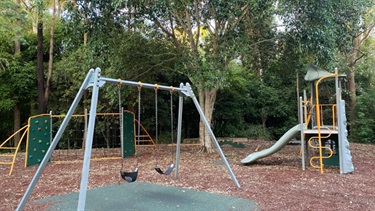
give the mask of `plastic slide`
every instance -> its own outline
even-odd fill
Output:
[[[269,156],[275,153],[280,150],[287,144],[288,144],[291,139],[300,132],[300,128],[301,128],[300,124],[298,124],[287,131],[273,146],[267,149],[252,153],[245,158],[241,160],[241,163],[245,164],[253,162],[261,158]]]

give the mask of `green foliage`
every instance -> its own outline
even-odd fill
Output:
[[[279,1],[280,14],[287,27],[286,31],[294,38],[295,42],[299,47],[300,52],[313,57],[318,62],[322,64],[326,64],[334,59],[334,55],[337,51],[348,52],[351,48],[353,39],[365,27],[362,20],[366,12],[373,2],[369,0],[353,1],[317,1],[313,0],[297,1],[292,1],[286,0],[284,1]]]
[[[272,131],[271,131],[268,129],[263,127],[262,125],[258,124],[250,124],[248,127],[247,133],[247,137],[249,137],[261,139],[270,141],[271,140],[275,139],[274,136],[273,134],[272,136]]]
[[[230,85],[219,91],[217,98],[217,102],[215,106],[214,121],[214,130],[217,135],[227,137],[252,137],[261,138],[269,140],[277,138],[287,131],[292,126],[297,124],[297,103],[295,97],[295,87],[294,83],[290,83],[291,74],[282,76],[280,71],[275,67],[265,72],[269,73],[262,79],[237,66],[237,68],[232,68],[230,80]]]
[[[18,55],[13,55],[11,45],[9,40],[1,40],[1,38],[6,38],[0,36],[0,44],[3,48],[0,52],[0,54],[4,62],[2,62],[3,69],[0,72],[0,111],[11,111],[16,103],[20,104],[25,103],[29,101],[30,97],[35,97],[35,93],[34,88],[36,80],[34,73],[34,68],[33,66],[35,63],[29,61],[24,57],[22,53]],[[7,45],[8,43],[8,47],[4,47]]]
[[[19,35],[22,33],[23,27],[22,29],[23,26],[26,22],[26,13],[22,10],[21,6],[15,3],[14,1],[10,0],[2,0],[0,3],[0,34],[3,36],[8,36],[9,40],[9,42],[15,42],[13,41],[19,40],[23,41],[22,37]]]
[[[368,7],[369,0],[351,1],[278,1],[278,10],[275,10],[275,1],[247,0],[224,1],[220,0],[204,1],[155,1],[151,0],[129,1],[78,0],[65,2],[60,23],[56,22],[54,54],[54,71],[52,76],[51,93],[48,109],[56,113],[66,113],[84,78],[90,68],[100,67],[106,77],[177,86],[182,82],[190,82],[203,88],[222,87],[218,94],[213,119],[214,134],[231,137],[242,136],[276,139],[297,122],[296,72],[302,80],[305,71],[303,67],[306,63],[323,64],[322,67],[344,67],[346,63],[338,59],[338,51],[344,52],[350,50],[352,38],[365,27],[363,17]],[[1,0],[0,8],[0,132],[12,127],[12,108],[18,103],[24,104],[22,116],[27,116],[36,98],[36,34],[22,32],[30,30],[32,14],[27,14],[11,0]],[[355,140],[368,143],[374,141],[373,100],[374,75],[373,68],[373,42],[370,38],[361,49],[367,60],[356,65],[358,101],[357,110],[358,119],[350,133]],[[142,122],[151,133],[155,135],[155,91],[142,89]],[[170,139],[169,92],[159,92],[159,138]],[[106,85],[101,90],[98,111],[103,112],[118,112],[117,85]],[[191,101],[187,100],[184,106],[184,137],[197,137],[199,118]],[[137,88],[124,86],[121,90],[122,96],[121,103],[126,109],[137,110]],[[45,32],[44,47],[44,63],[48,60],[49,35]],[[15,39],[22,41],[21,54],[15,57],[13,47]],[[276,29],[275,13],[284,21],[285,31]],[[98,130],[104,135],[110,121],[98,124]],[[178,98],[174,96],[174,122],[176,122]],[[41,6],[42,1],[37,0],[33,6]],[[83,39],[86,32],[88,39],[84,46]],[[184,32],[193,31],[191,38]],[[76,113],[83,113],[82,105]],[[45,21],[50,16],[44,13]],[[48,31],[48,21],[44,25]],[[301,80],[299,86],[304,86]]]
[[[375,59],[373,55],[375,50],[375,39],[371,37],[365,41],[365,42],[361,47],[361,51],[364,55],[364,58],[357,63],[356,68],[357,92],[357,96],[358,94],[355,110],[357,118],[355,121],[350,123],[350,140],[353,141],[363,143],[375,143],[375,90],[375,70],[374,72]]]
[[[375,119],[371,117],[375,117],[375,92],[370,90],[369,92],[363,93],[357,97],[357,101],[356,110],[357,118],[354,124],[351,124],[355,129],[351,131],[352,133],[350,137],[352,141],[363,143],[371,143],[375,144]]]

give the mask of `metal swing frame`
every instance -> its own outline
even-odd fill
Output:
[[[88,181],[90,166],[90,162],[92,147],[95,125],[99,92],[100,88],[106,83],[112,83],[125,85],[130,86],[138,86],[140,85],[145,88],[155,88],[157,85],[109,78],[102,77],[100,68],[90,69],[83,82],[75,98],[66,115],[53,140],[50,147],[46,153],[44,158],[40,164],[18,206],[16,210],[23,210],[23,209],[43,171],[52,155],[53,151],[57,145],[81,99],[86,89],[92,88],[92,96],[91,101],[89,121],[85,146],[84,158],[82,172],[77,210],[84,210],[85,208]],[[240,186],[217,140],[209,124],[189,83],[183,84],[181,82],[180,87],[157,86],[161,90],[174,90],[179,92],[179,100],[178,123],[176,155],[175,177],[178,178],[178,171],[180,156],[181,133],[182,127],[182,119],[183,97],[190,97],[193,101],[207,130],[231,177],[236,186],[240,188]]]

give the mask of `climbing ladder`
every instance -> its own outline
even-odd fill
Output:
[[[29,128],[29,125],[26,125],[14,133],[8,138],[0,145],[0,151],[3,150],[10,150],[11,152],[12,153],[7,153],[1,154],[0,152],[0,165],[8,165],[12,166],[10,168],[9,175],[13,174],[12,173],[16,157],[23,139],[28,132]],[[17,145],[18,146],[12,147],[6,146],[9,141],[17,134],[22,132],[23,130],[23,133]],[[11,158],[11,161],[9,161],[9,158]]]
[[[139,136],[137,134],[136,136],[136,140],[135,138],[136,144],[143,146],[152,146],[156,149],[157,148],[155,143],[153,139],[146,129],[144,127],[142,124],[140,124],[141,132]],[[135,123],[138,124],[139,124],[138,120],[135,119]]]

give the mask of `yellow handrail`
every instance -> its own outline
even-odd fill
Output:
[[[9,175],[11,175],[13,170],[14,165],[16,157],[23,139],[24,139],[25,135],[28,131],[29,127],[29,125],[26,125],[24,126],[15,132],[0,145],[0,149],[14,149],[15,151],[13,155],[10,155],[14,158],[12,158],[12,162],[1,162],[0,164],[4,164],[11,165],[9,173]],[[16,147],[2,147],[17,134],[21,132],[23,130],[25,130],[18,143]]]
[[[15,132],[3,142],[0,146],[1,149],[4,144],[5,146],[5,142],[6,143],[17,134],[21,131],[27,127],[29,126],[27,125],[25,125],[25,126],[21,128]]]
[[[323,113],[322,111],[324,106],[331,106],[332,118],[332,126],[337,126],[336,119],[336,112],[335,107],[336,109],[336,104],[320,104],[321,114],[321,122],[323,118]],[[307,105],[312,103],[309,101],[303,103],[305,103],[305,105],[303,105],[305,114],[307,114],[306,117],[306,129],[307,129],[311,119],[312,113],[312,112],[316,106],[317,105],[311,105],[311,106],[310,110],[307,110]],[[321,124],[322,126],[322,121]]]
[[[323,175],[323,158],[322,154],[321,135],[321,122],[319,98],[319,91],[318,86],[319,88],[319,83],[323,80],[327,78],[335,77],[339,74],[336,72],[334,74],[330,74],[321,78],[317,81],[315,86],[316,100],[316,117],[318,133],[319,155],[320,171]]]
[[[14,165],[18,151],[20,147],[21,143],[25,136],[28,132],[29,127],[26,128],[24,132],[20,139],[20,141],[18,143],[17,148],[14,154],[11,167],[9,174],[10,176],[13,170]],[[29,126],[28,124],[27,126]]]

